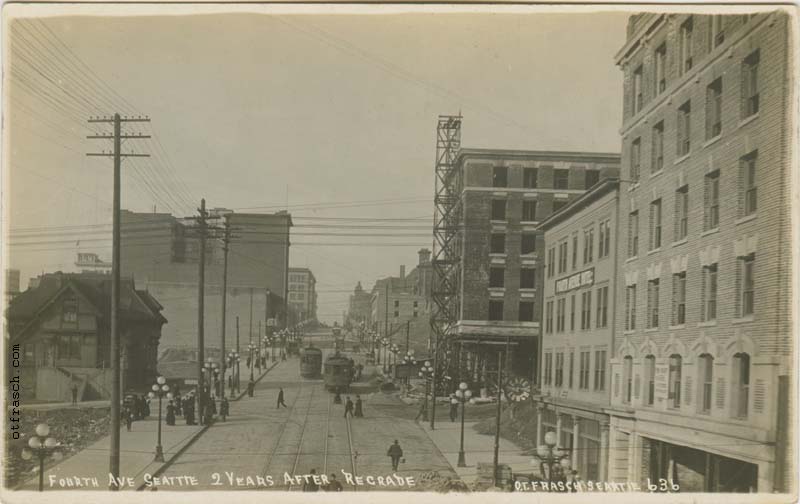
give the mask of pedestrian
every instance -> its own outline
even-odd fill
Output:
[[[416,423],[419,423],[419,419],[422,418],[423,420],[427,419],[427,401],[422,401],[420,405],[420,408],[417,415],[414,419]]]
[[[449,414],[451,422],[455,422],[457,418],[458,414],[458,402],[453,401],[451,397]]]
[[[387,454],[391,459],[392,465],[392,469],[397,472],[398,466],[403,455],[403,451],[399,444],[398,440],[394,440],[394,444],[390,445]]]
[[[328,491],[339,492],[343,491],[343,487],[341,483],[337,480],[335,472],[330,475],[329,482],[325,489]]]
[[[286,354],[285,352],[281,352],[281,359],[282,361],[286,361]]]
[[[166,408],[166,424],[170,426],[175,426],[175,407],[172,401],[169,402]]]
[[[354,416],[360,418],[364,416],[363,413],[362,404],[363,406],[362,400],[360,397],[360,395],[356,395],[355,408]]]
[[[144,401],[143,416],[143,418],[148,418],[150,415],[150,400],[149,398]]]
[[[78,389],[77,384],[73,383],[71,389],[72,399],[72,403],[73,405],[77,404]]]
[[[185,416],[186,425],[195,425],[194,418],[194,406],[193,401],[187,399],[187,403],[184,409],[185,413],[184,418]]]
[[[248,383],[247,389],[249,398],[250,397],[254,397],[254,392],[255,382],[251,378]]]
[[[349,413],[351,417],[353,417],[353,413],[354,405],[352,401],[349,396],[346,397],[345,408],[344,417],[347,418],[348,414]]]
[[[130,409],[126,407],[123,413],[124,418],[126,425],[127,430],[129,433],[132,429],[133,418],[133,414]]]
[[[206,425],[210,425],[213,419],[215,407],[213,398],[212,400],[211,398],[205,406],[205,410],[204,423]]]
[[[302,491],[307,492],[316,492],[319,490],[319,486],[314,480],[314,475],[316,475],[316,469],[311,469],[310,473],[312,476],[306,479],[306,481],[303,486]]]
[[[183,402],[182,398],[178,395],[176,394],[175,404],[175,408],[176,416],[183,416]]]
[[[224,420],[228,415],[229,417],[229,402],[227,398],[228,397],[223,397],[220,404],[220,413]]]
[[[287,407],[284,401],[284,391],[282,387],[280,387],[277,399],[277,404],[276,408],[279,409],[281,405],[282,406],[287,409]]]

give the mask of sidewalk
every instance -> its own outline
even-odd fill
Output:
[[[477,477],[477,463],[483,463],[492,464],[494,455],[494,436],[477,433],[472,427],[478,422],[465,422],[464,429],[464,448],[467,467],[457,467],[460,443],[461,421],[451,422],[446,417],[443,421],[436,419],[435,430],[431,430],[428,422],[419,422],[421,426],[461,479],[468,484],[473,483]],[[501,437],[499,445],[499,463],[509,465],[514,472],[530,473],[533,469],[530,455],[524,455],[524,450],[513,443]]]

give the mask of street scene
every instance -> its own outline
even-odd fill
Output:
[[[3,312],[5,404],[2,499],[12,502],[90,490],[95,495],[191,492],[340,492],[389,498],[388,492],[558,494],[767,494],[784,503],[797,498],[796,373],[793,206],[796,134],[796,12],[787,6],[479,6],[449,11],[445,5],[358,6],[136,4],[121,6],[7,4],[3,17]]]

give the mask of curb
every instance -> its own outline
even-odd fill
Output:
[[[198,430],[182,447],[165,461],[160,467],[149,475],[154,478],[159,476],[174,463],[175,460],[180,456],[204,434],[208,429],[216,423],[216,420],[209,424],[205,425],[202,429]],[[278,365],[281,361],[279,361],[274,363],[263,372],[254,382],[257,383],[261,381],[272,369]],[[145,482],[143,482],[134,490],[139,491],[144,491],[147,487]],[[241,393],[233,400],[237,401],[246,395],[246,391]],[[141,472],[146,473],[147,468]]]

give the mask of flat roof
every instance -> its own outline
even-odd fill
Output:
[[[476,157],[509,158],[539,158],[543,160],[578,160],[586,162],[591,160],[617,163],[621,162],[621,153],[577,151],[563,151],[529,150],[497,149],[471,148],[461,148],[456,157],[456,163],[461,162],[463,158]]]
[[[539,228],[546,231],[570,217],[610,192],[618,190],[619,186],[619,179],[614,177],[603,179],[587,191],[539,223]]]

